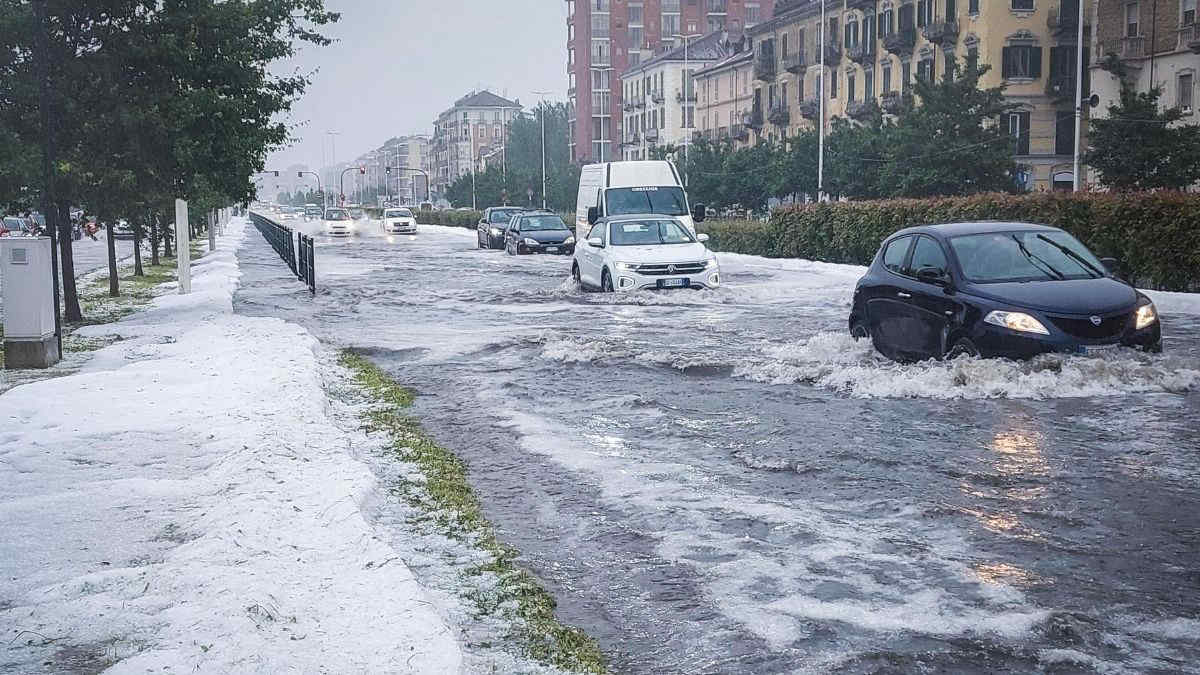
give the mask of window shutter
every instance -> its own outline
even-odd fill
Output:
[[[1030,76],[1035,79],[1041,78],[1042,72],[1042,61],[1043,47],[1030,47],[1031,59],[1031,71]]]
[[[1012,65],[1013,59],[1012,55],[1015,48],[1016,47],[1006,46],[1002,48],[1002,77],[1006,79],[1012,77]]]

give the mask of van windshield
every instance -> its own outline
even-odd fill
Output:
[[[654,214],[678,216],[688,216],[686,197],[681,187],[650,187],[612,188],[607,190],[607,215],[646,214]]]

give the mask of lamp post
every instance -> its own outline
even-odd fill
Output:
[[[1081,152],[1083,105],[1082,99],[1083,55],[1084,21],[1084,0],[1078,0],[1078,27],[1076,55],[1075,138],[1073,164],[1073,191],[1078,192],[1081,188]],[[1050,182],[1053,183],[1053,175]]]
[[[683,96],[682,106],[684,112],[682,121],[683,125],[684,169],[684,188],[688,188],[688,156],[689,130],[687,112],[689,100],[688,93],[689,78],[688,71],[690,63],[689,58],[689,40],[695,38],[703,36],[700,34],[678,34],[671,37],[684,40],[684,68],[681,79],[681,89]]]
[[[421,174],[425,177],[426,183],[426,201],[430,201],[430,178],[428,173],[424,169],[396,166],[392,166],[385,168],[389,175],[392,171],[401,172],[409,172]]]
[[[553,93],[549,91],[534,91],[531,92],[540,96],[539,116],[541,119],[541,146],[542,192],[542,207],[545,211],[547,207],[547,198],[546,194],[547,176],[546,150],[545,129],[545,96]]]
[[[819,31],[820,86],[818,98],[819,102],[819,119],[818,123],[819,131],[818,183],[817,199],[818,203],[822,200],[823,190],[824,150],[824,132],[826,85],[825,59],[827,22],[826,21],[826,0],[820,0],[821,8],[821,17]]]
[[[339,191],[340,205],[344,205],[345,200],[344,185],[344,177],[347,172],[356,171],[363,172],[363,167],[352,166],[342,170],[339,182]]]

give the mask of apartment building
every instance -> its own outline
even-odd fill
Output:
[[[1200,123],[1196,85],[1200,62],[1200,30],[1197,19],[1197,0],[1099,0],[1095,9],[1094,22],[1097,27],[1093,51],[1100,57],[1091,64],[1091,77],[1094,91],[1101,101],[1094,114],[1105,115],[1108,107],[1119,100],[1120,84],[1115,74],[1099,67],[1110,54],[1121,60],[1133,87],[1144,92],[1157,85],[1162,91],[1161,104],[1166,107],[1180,107],[1186,115],[1180,123],[1193,124]]]
[[[623,104],[622,138],[619,155],[624,160],[648,159],[651,148],[677,146],[689,139],[696,127],[695,119],[697,96],[694,73],[732,53],[728,35],[723,31],[710,34],[695,40],[679,41],[680,45],[628,69],[621,77],[621,89]]]
[[[775,17],[751,28],[753,83],[741,114],[748,129],[741,144],[784,138],[821,121],[828,128],[834,116],[863,120],[876,104],[889,114],[896,114],[917,78],[941,78],[958,62],[973,60],[993,66],[979,85],[986,87],[1007,84],[1006,97],[1020,107],[1003,121],[1017,140],[1017,161],[1029,169],[1023,180],[1030,189],[1064,188],[1072,184],[1075,75],[1078,0],[825,0],[825,25],[821,24],[820,0],[796,0],[778,9]],[[701,131],[720,133],[720,124],[702,119]],[[824,94],[822,88],[821,49],[824,53]],[[1084,0],[1090,12],[1095,0]]]
[[[711,140],[727,139],[734,144],[745,145],[751,141],[751,132],[748,126],[755,88],[753,52],[749,49],[749,40],[743,38],[732,43],[730,53],[723,59],[695,73],[697,96],[697,119],[698,135]]]
[[[580,163],[606,161],[623,156],[620,150],[624,112],[621,77],[629,68],[638,66],[666,48],[673,48],[676,37],[686,35],[694,38],[723,31],[736,35],[771,17],[776,0],[566,0],[568,8],[567,27],[567,64],[571,160]]]
[[[434,132],[430,144],[433,191],[441,196],[459,177],[470,174],[481,158],[504,145],[508,125],[523,111],[519,100],[511,101],[486,90],[471,93],[458,100],[451,108],[440,114],[434,124]]]

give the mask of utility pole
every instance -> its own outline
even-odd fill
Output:
[[[826,0],[819,0],[821,5],[821,17],[819,29],[819,38],[820,89],[818,97],[819,101],[819,146],[818,169],[818,183],[817,202],[822,201],[823,195],[824,142],[825,112],[826,84],[826,70],[825,66],[826,38],[827,23],[826,18]]]
[[[682,119],[684,159],[684,188],[688,188],[688,163],[689,131],[688,117],[687,113],[690,100],[688,88],[690,78],[688,73],[690,65],[689,56],[689,45],[690,39],[702,37],[701,33],[684,35],[679,34],[671,37],[684,39],[684,68],[681,79],[682,107],[683,112]]]
[[[42,158],[43,186],[41,205],[46,227],[51,240],[51,266],[56,348],[57,356],[53,359],[56,363],[62,355],[62,334],[60,308],[59,236],[58,209],[56,187],[56,147],[55,130],[57,126],[52,113],[56,108],[51,100],[50,69],[49,23],[46,0],[33,0],[33,11],[36,19],[35,36],[37,71],[39,86],[39,103],[41,116],[43,149]],[[105,236],[112,242],[111,226]]]
[[[1073,191],[1079,192],[1082,184],[1081,175],[1081,153],[1083,109],[1082,92],[1083,70],[1084,10],[1085,0],[1078,0],[1078,26],[1076,58],[1076,79],[1075,116],[1075,136],[1073,166]]]
[[[545,135],[545,115],[546,111],[545,96],[551,93],[550,91],[534,91],[533,93],[540,96],[539,115],[541,119],[541,153],[542,175],[542,207],[545,211],[547,207],[546,189],[547,181],[546,146]]]

